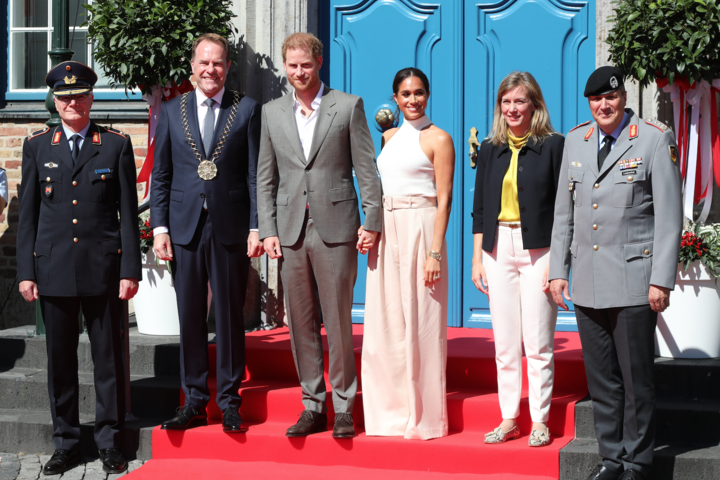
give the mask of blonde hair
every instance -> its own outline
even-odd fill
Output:
[[[286,54],[288,49],[300,49],[304,50],[312,55],[313,59],[317,60],[323,53],[323,45],[321,41],[311,33],[300,32],[289,35],[283,42],[281,52],[284,63],[286,60]]]
[[[501,106],[503,94],[519,86],[524,88],[535,109],[533,113],[530,128],[530,133],[533,140],[542,142],[545,137],[550,135],[556,133],[551,124],[549,114],[540,88],[534,77],[528,72],[524,72],[514,71],[504,78],[499,87],[494,111],[494,115],[492,128],[488,138],[496,146],[507,144],[508,140],[508,132],[509,128],[502,114]]]
[[[230,44],[228,40],[220,35],[213,33],[204,33],[194,41],[192,48],[192,59],[194,60],[196,55],[196,51],[199,45],[202,41],[206,41],[222,46],[225,52],[225,59],[228,64],[230,61]]]

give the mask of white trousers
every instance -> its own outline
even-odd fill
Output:
[[[548,421],[554,378],[554,336],[558,310],[550,293],[542,292],[542,280],[549,262],[549,248],[523,250],[521,229],[500,225],[497,230],[493,253],[483,252],[483,264],[486,271],[489,289],[489,302],[495,341],[499,399],[503,419],[513,419],[518,417],[522,386],[522,347],[524,343],[528,369],[529,403],[532,422],[544,423]]]

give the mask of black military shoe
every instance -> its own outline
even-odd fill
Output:
[[[103,471],[110,474],[118,474],[126,471],[128,467],[128,463],[117,448],[108,448],[99,450],[100,459],[103,465]]]
[[[43,475],[56,475],[61,474],[80,464],[82,460],[79,452],[72,450],[57,449],[54,453],[49,461],[43,466]]]
[[[355,430],[353,426],[353,419],[351,414],[347,413],[341,413],[335,415],[335,421],[332,436],[335,438],[352,438],[356,436]]]
[[[291,437],[303,437],[315,433],[322,432],[327,430],[327,415],[308,410],[304,410],[301,415],[297,423],[289,428],[286,432],[286,436]]]
[[[206,411],[198,412],[194,407],[184,406],[177,409],[177,415],[171,419],[162,424],[161,429],[178,430],[184,430],[193,426],[198,426],[207,425],[207,415]]]
[[[223,421],[222,423],[224,432],[233,433],[239,433],[246,432],[248,429],[247,425],[245,425],[240,415],[237,407],[230,406],[223,411]]]
[[[613,471],[601,464],[598,464],[587,479],[588,480],[618,480],[622,472]]]
[[[622,475],[619,478],[619,480],[645,480],[645,477],[641,473],[637,471],[632,469],[629,469],[624,471]]]

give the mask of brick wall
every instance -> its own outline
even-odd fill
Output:
[[[34,323],[35,319],[34,305],[26,303],[19,294],[17,282],[13,285],[16,274],[16,241],[19,205],[18,196],[18,188],[21,182],[22,145],[25,137],[31,133],[45,127],[44,123],[34,120],[14,120],[10,122],[0,124],[0,167],[6,169],[8,180],[8,204],[0,216],[0,309],[7,299],[5,308],[0,315],[0,329]],[[136,167],[139,171],[147,153],[147,122],[130,121],[114,123],[100,122],[99,124],[116,128],[131,136],[135,154]],[[138,185],[139,201],[144,194],[144,187]]]

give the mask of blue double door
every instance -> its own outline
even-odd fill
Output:
[[[463,0],[323,0],[320,6],[321,37],[325,47],[322,79],[332,87],[362,97],[376,150],[380,151],[381,130],[374,117],[383,108],[396,109],[391,95],[394,74],[403,67],[417,67],[428,75],[431,89],[427,113],[435,124],[453,136],[456,152],[456,160],[452,212],[447,232],[449,293],[448,326],[490,328],[490,317],[487,298],[474,287],[470,278],[473,246],[471,213],[474,193],[475,171],[470,164],[468,140],[472,126],[478,129],[480,138],[485,137],[491,128],[497,88],[504,77],[514,70],[530,71],[540,84],[556,130],[564,133],[591,116],[582,92],[586,80],[595,67],[595,0],[570,1],[552,0],[505,0],[490,2]],[[354,322],[363,322],[367,258],[359,255],[358,278],[354,294]],[[558,329],[575,329],[573,312],[559,316]]]

